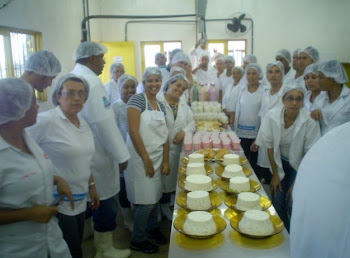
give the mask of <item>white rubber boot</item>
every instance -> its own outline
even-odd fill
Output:
[[[161,214],[166,217],[166,219],[171,221],[173,216],[173,212],[170,210],[169,203],[164,203],[166,204],[160,204]]]
[[[123,208],[121,209],[122,211],[123,219],[125,227],[126,227],[131,233],[133,229],[133,216],[134,214],[132,209],[130,208]]]
[[[131,253],[130,249],[125,249],[123,250],[114,248],[113,246],[112,235],[112,231],[104,232],[100,232],[94,231],[94,241],[96,249],[96,253],[95,258],[125,258],[130,257]]]
[[[85,219],[84,223],[84,227],[83,240],[87,240],[88,239],[94,235],[93,226],[92,217],[91,217],[87,219]]]

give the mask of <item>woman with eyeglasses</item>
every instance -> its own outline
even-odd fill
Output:
[[[89,87],[86,81],[82,78],[72,73],[68,73],[60,78],[57,82],[52,97],[52,101],[57,108],[38,114],[38,121],[29,131],[37,143],[45,152],[52,161],[56,168],[56,174],[60,176],[66,180],[73,194],[74,204],[74,210],[72,210],[66,199],[58,205],[58,212],[57,216],[61,230],[70,250],[72,257],[82,257],[82,251],[81,247],[84,225],[85,215],[88,199],[92,210],[98,209],[99,203],[99,199],[91,173],[90,166],[95,149],[92,133],[87,123],[77,114],[81,111],[89,93]]]
[[[282,86],[282,100],[283,106],[272,109],[266,114],[262,122],[256,141],[257,145],[267,148],[268,157],[273,175],[271,181],[270,186],[272,197],[272,202],[280,217],[283,221],[287,230],[289,230],[291,211],[291,192],[299,165],[303,157],[312,146],[320,137],[320,132],[319,123],[311,119],[309,112],[303,107],[303,103],[306,92],[302,85],[292,84]]]
[[[124,74],[125,74],[125,69],[123,64],[121,63],[113,63],[110,67],[110,80],[106,85],[105,83],[105,87],[107,94],[108,99],[110,103],[113,103],[120,98],[120,96],[117,84],[119,78]]]

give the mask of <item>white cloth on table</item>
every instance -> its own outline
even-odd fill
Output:
[[[83,118],[87,121],[94,135],[95,149],[96,149],[91,168],[93,177],[95,181],[98,194],[101,200],[105,200],[117,194],[120,189],[119,172],[119,168],[118,164],[126,162],[131,157],[124,142],[115,120],[111,105],[106,96],[106,92],[99,78],[92,70],[85,66],[80,64],[77,64],[72,72],[81,76],[89,82],[90,90],[89,97],[85,103],[84,107],[80,113]]]
[[[84,119],[79,118],[80,124],[78,128],[70,122],[64,114],[59,105],[55,108],[39,114],[37,123],[33,126],[27,129],[37,143],[45,152],[49,157],[56,168],[55,174],[62,177],[68,184],[72,192],[74,200],[74,210],[72,210],[69,201],[66,199],[63,204],[59,204],[58,208],[60,213],[71,216],[79,214],[85,211],[86,207],[88,192],[88,185],[91,174],[90,166],[95,150],[92,132]]]
[[[53,201],[53,178],[54,168],[48,157],[25,130],[23,134],[25,141],[32,155],[23,152],[13,147],[0,137],[0,156],[2,161],[0,163],[0,209],[18,209],[27,208],[39,205],[44,205],[49,206]],[[57,218],[53,216],[48,223],[41,223],[29,220],[4,225],[0,225],[0,256],[5,257],[18,257],[29,258],[43,257],[62,258],[71,257],[67,244],[64,240],[60,229],[57,222]]]
[[[350,196],[347,191],[350,187],[350,163],[348,146],[350,146],[350,123],[348,122],[332,130],[320,139],[310,150],[305,156],[300,165],[293,189],[293,210],[291,219],[290,242],[291,257],[295,258],[308,257],[350,257],[350,216]]]

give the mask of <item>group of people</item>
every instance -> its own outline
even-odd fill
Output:
[[[292,213],[292,202],[299,204],[300,200],[292,201],[292,192],[301,161],[306,154],[321,137],[338,126],[350,121],[350,90],[344,85],[348,79],[344,69],[338,61],[333,60],[319,64],[319,53],[313,46],[297,50],[292,55],[285,48],[276,52],[275,61],[268,64],[264,73],[253,54],[245,56],[243,67],[235,67],[235,58],[217,53],[213,58],[214,67],[209,64],[210,58],[207,52],[203,50],[193,70],[189,55],[178,49],[172,51],[168,67],[164,53],[158,53],[155,57],[156,67],[147,67],[142,76],[143,90],[137,90],[138,80],[125,72],[124,66],[119,63],[110,66],[111,80],[105,87],[99,78],[105,64],[104,55],[107,51],[105,46],[92,42],[83,42],[76,49],[73,55],[75,66],[72,72],[60,76],[55,84],[52,99],[55,108],[39,114],[34,92],[44,90],[61,71],[60,63],[50,51],[39,51],[30,56],[25,66],[25,71],[21,78],[0,79],[0,156],[3,161],[0,166],[0,249],[9,256],[34,257],[83,257],[81,248],[85,220],[92,216],[96,257],[129,257],[131,253],[129,249],[122,250],[114,248],[112,234],[116,227],[117,207],[121,206],[125,225],[132,231],[130,249],[147,253],[158,252],[158,245],[166,244],[168,240],[160,230],[161,213],[170,220],[172,216],[170,208],[177,182],[177,173],[184,134],[194,132],[195,124],[190,106],[193,101],[219,101],[233,129],[241,139],[241,145],[254,170],[261,181],[270,184],[273,204],[289,231]],[[294,226],[299,230],[301,221],[292,218],[291,230]],[[296,185],[299,199],[306,190]],[[301,207],[293,207],[297,212],[301,215]]]

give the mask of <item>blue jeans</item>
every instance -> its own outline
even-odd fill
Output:
[[[114,196],[113,196],[108,199],[100,201],[100,204],[98,209],[93,211],[88,207],[86,213],[86,218],[93,216],[94,228],[95,231],[102,232],[113,231],[116,227],[116,220],[118,204],[118,194]]]
[[[152,231],[160,227],[160,222],[159,218],[160,212],[160,207],[158,202],[157,204],[143,205],[135,204],[134,217],[133,231],[132,234],[131,241],[139,243],[147,240],[147,232],[145,231]]]
[[[274,206],[279,216],[284,223],[285,227],[289,233],[290,225],[290,221],[292,209],[292,207],[290,195],[287,195],[288,190],[293,186],[297,172],[292,168],[287,160],[281,157],[284,173],[285,171],[285,176],[281,182],[281,186],[282,190],[281,192],[278,187],[276,190],[276,194],[272,199],[272,203]]]

